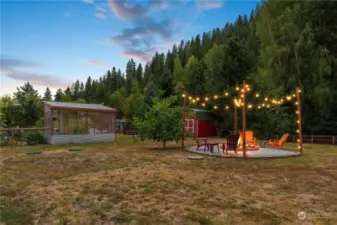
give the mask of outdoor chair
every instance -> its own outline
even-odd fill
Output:
[[[197,139],[193,133],[193,139],[196,141],[197,145],[197,150],[199,150],[199,147],[204,146],[205,146],[204,149],[205,152],[207,147],[208,150],[209,147],[207,141],[207,139]]]
[[[228,151],[234,151],[237,155],[237,151],[239,135],[229,135],[226,139],[226,143],[223,143],[223,151],[227,150],[226,151],[226,153],[227,155]]]
[[[253,134],[253,131],[246,131],[245,134],[245,142],[248,144],[252,144],[256,145],[256,139]],[[243,137],[242,132],[240,132],[241,142]]]
[[[269,139],[268,142],[269,147],[278,148],[282,149],[289,135],[290,134],[286,133],[281,137],[282,138],[278,140],[276,139]]]

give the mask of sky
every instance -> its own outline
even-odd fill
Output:
[[[16,87],[20,86],[29,80],[42,96],[47,86],[54,93],[59,88],[64,89],[78,79],[84,82],[89,77],[96,79],[103,75],[114,66],[124,72],[127,60],[133,58],[138,63],[145,63],[153,56],[156,51],[165,53],[182,39],[189,40],[194,36],[218,27],[222,28],[226,22],[233,22],[238,15],[249,14],[251,10],[256,8],[257,0],[208,0],[143,0],[139,1],[125,0],[36,0],[1,0],[0,8],[1,12],[0,26],[1,64],[0,95],[11,94],[16,91]]]

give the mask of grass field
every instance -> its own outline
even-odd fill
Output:
[[[264,159],[255,160],[229,159],[205,156],[205,160],[188,160],[187,156],[192,154],[180,149],[179,144],[169,143],[167,149],[161,149],[161,143],[145,142],[133,142],[132,137],[120,136],[115,143],[101,144],[72,145],[72,147],[81,147],[83,151],[71,152],[65,151],[66,146],[44,146],[1,149],[1,181],[1,222],[5,224],[172,224],[322,224],[337,224],[337,147],[325,145],[304,145],[304,155],[300,157],[268,160]],[[27,150],[43,150],[43,155],[24,155]],[[301,221],[297,216],[300,211],[306,212],[307,218]],[[194,141],[190,140],[186,145],[192,145]],[[295,149],[296,146],[288,145],[288,148]]]

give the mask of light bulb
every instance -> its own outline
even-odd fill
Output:
[[[214,99],[217,99],[219,97],[216,95],[215,94]]]
[[[190,95],[189,99],[191,100],[192,98]]]
[[[182,94],[182,97],[185,98],[187,96],[184,94]]]
[[[227,92],[226,91],[225,96],[228,96],[230,94]]]
[[[207,97],[206,96],[205,101],[208,101],[210,99]]]
[[[260,95],[258,93],[254,96],[256,96],[257,99]]]
[[[214,109],[217,109],[219,107],[215,106],[214,105]]]

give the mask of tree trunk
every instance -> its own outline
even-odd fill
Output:
[[[166,148],[166,141],[164,141],[163,144],[163,148]]]

